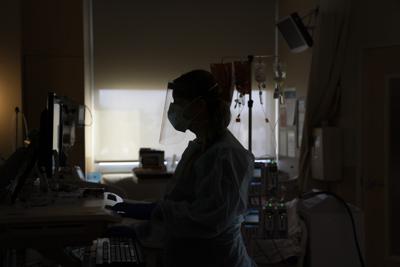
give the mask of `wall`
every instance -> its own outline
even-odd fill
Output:
[[[278,38],[279,42],[279,58],[282,63],[286,64],[287,78],[284,84],[284,88],[296,88],[298,98],[305,98],[307,94],[307,90],[312,54],[312,48],[300,53],[294,53],[290,51],[286,42],[282,37],[280,33]],[[308,14],[311,10],[315,8],[317,4],[318,0],[306,0],[302,1],[288,0],[281,0],[279,3],[279,19],[287,16],[296,11],[301,16]],[[300,146],[299,143],[296,152],[296,158],[283,157],[281,156],[279,160],[279,169],[288,173],[290,177],[297,177],[299,168],[298,163]]]
[[[314,186],[333,190],[340,194],[348,201],[362,205],[362,193],[360,187],[360,181],[362,173],[361,166],[362,166],[360,154],[363,151],[359,140],[362,135],[360,121],[362,114],[362,109],[360,99],[362,93],[362,78],[360,74],[360,67],[362,63],[362,53],[366,47],[382,46],[396,44],[400,44],[400,37],[395,26],[400,24],[400,19],[397,14],[400,9],[400,2],[393,0],[386,0],[379,4],[372,0],[365,1],[353,0],[353,11],[351,19],[351,27],[349,37],[349,47],[347,55],[343,80],[342,101],[337,121],[337,125],[343,130],[344,136],[343,150],[344,164],[342,172],[343,174],[343,181],[328,185],[314,182]],[[286,87],[296,87],[300,96],[305,96],[307,92],[307,88],[308,78],[312,53],[312,49],[299,54],[294,54],[289,52],[285,43],[280,39],[279,47],[281,60],[287,63],[287,76]],[[290,0],[280,1],[280,16],[282,17],[296,11],[302,16],[310,9],[315,7],[318,2],[317,0],[300,1]]]
[[[364,253],[368,266],[398,266],[398,258],[395,263],[388,264],[389,258],[385,253],[388,238],[386,229],[391,224],[385,224],[389,220],[397,217],[387,214],[391,207],[395,208],[394,201],[385,201],[385,187],[391,186],[384,181],[385,171],[385,158],[383,144],[388,140],[382,140],[384,134],[383,129],[384,97],[385,89],[382,82],[373,83],[377,79],[382,79],[385,69],[396,64],[396,56],[393,51],[391,54],[394,60],[385,60],[379,47],[390,47],[394,45],[400,45],[400,37],[397,26],[400,25],[400,2],[395,0],[376,1],[372,0],[352,0],[353,10],[350,25],[349,41],[342,84],[341,101],[340,111],[336,123],[343,130],[344,136],[343,151],[344,165],[342,171],[344,180],[329,185],[313,183],[318,187],[328,189],[337,193],[347,201],[356,204],[364,213],[365,236]],[[287,8],[293,12],[309,6],[304,2],[285,0],[280,2],[283,11]],[[293,55],[285,56],[285,48],[281,48],[282,57],[289,61],[288,69],[296,66],[296,62],[292,62]],[[304,77],[292,82],[301,85],[308,80]],[[310,63],[309,59],[303,58],[298,62],[305,65]],[[391,232],[389,237],[395,239],[395,232]],[[375,61],[380,64],[371,63],[371,57]],[[375,71],[376,78],[373,71],[365,72],[366,69]],[[304,71],[297,65],[300,72]],[[309,67],[305,70],[308,74]],[[290,80],[290,71],[288,75]]]
[[[385,90],[383,79],[385,74],[392,73],[398,74],[399,49],[391,46],[400,44],[400,37],[397,25],[400,25],[400,2],[395,0],[386,0],[378,3],[372,0],[359,1],[356,17],[356,25],[353,31],[353,39],[357,41],[350,53],[357,56],[354,60],[355,64],[348,64],[348,81],[354,81],[355,89],[352,93],[353,97],[346,100],[346,114],[352,114],[352,100],[360,106],[356,119],[358,150],[356,154],[357,158],[358,172],[356,183],[358,190],[358,200],[365,213],[366,256],[367,266],[399,266],[399,261],[391,259],[392,253],[397,256],[390,247],[397,243],[391,243],[390,240],[398,241],[398,236],[391,226],[398,226],[394,224],[398,208],[395,201],[386,198],[386,194],[394,186],[386,178],[385,168],[388,163],[384,144],[389,141],[384,136],[384,111],[386,107],[384,98]],[[397,210],[392,214],[392,208]],[[358,66],[351,69],[351,65]],[[351,124],[351,120],[346,123]]]
[[[364,135],[361,124],[363,113],[363,109],[370,109],[375,107],[363,107],[361,101],[363,94],[363,85],[365,77],[363,77],[361,72],[363,61],[363,54],[367,48],[383,46],[390,46],[394,44],[400,44],[400,37],[397,30],[393,25],[400,25],[400,19],[398,13],[400,10],[400,2],[393,0],[386,0],[379,4],[372,0],[365,1],[357,0],[353,0],[353,9],[349,39],[349,45],[346,60],[343,81],[342,100],[342,104],[338,120],[338,125],[343,129],[344,133],[343,156],[344,156],[343,181],[334,185],[334,189],[348,200],[355,203],[359,206],[363,207],[363,194],[362,183],[363,169],[362,154],[363,149],[361,139]]]
[[[155,4],[151,2],[137,2],[121,0],[110,1],[104,0],[93,0],[95,76],[95,88],[127,88],[156,89],[163,88],[170,79],[194,68],[209,68],[209,64],[220,62],[222,58],[227,56],[242,57],[246,59],[247,55],[257,55],[272,54],[274,46],[273,33],[274,1],[255,0],[245,3],[239,0],[227,0],[217,1],[205,0],[192,3],[181,0],[174,0]],[[224,61],[232,61],[231,58]]]
[[[312,49],[309,49],[303,52],[299,53],[291,53],[285,41],[279,33],[279,57],[282,62],[287,64],[287,78],[285,82],[285,86],[291,88],[293,87],[297,89],[298,97],[305,97],[307,93],[307,87],[312,54]],[[306,0],[302,1],[288,0],[279,1],[279,17],[282,18],[289,15],[294,12],[296,12],[301,16],[305,15],[311,10],[316,7],[318,0]]]
[[[61,1],[43,0],[23,0],[22,4],[23,62],[23,103],[30,128],[39,128],[41,110],[45,109],[47,93],[52,90],[58,95],[66,96],[78,103],[83,104],[84,100],[83,30],[83,4],[81,0],[65,0]],[[71,152],[69,164],[84,167],[84,129],[77,129],[76,143]]]
[[[15,124],[13,124],[14,110],[16,106],[21,107],[21,54],[20,49],[21,49],[20,12],[20,0],[6,0],[2,2],[0,9],[0,157],[7,158],[12,152],[14,148],[15,132]]]
[[[400,25],[400,19],[398,13],[400,10],[400,3],[395,0],[388,0],[378,3],[372,0],[363,1],[359,0],[353,0],[353,9],[349,39],[349,49],[346,58],[345,71],[342,94],[342,105],[339,118],[338,123],[344,131],[344,155],[345,165],[343,170],[344,176],[343,182],[337,185],[336,190],[345,197],[359,206],[363,206],[362,177],[363,170],[362,153],[363,149],[361,139],[364,136],[361,123],[363,114],[363,109],[369,109],[375,107],[363,107],[361,101],[363,94],[363,85],[365,77],[363,77],[361,72],[363,61],[363,54],[367,48],[383,46],[390,46],[394,44],[400,44],[400,36],[397,29],[392,25]]]

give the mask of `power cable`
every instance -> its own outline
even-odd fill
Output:
[[[88,110],[90,115],[91,120],[90,123],[91,124],[84,124],[85,127],[89,127],[92,126],[93,122],[93,117],[92,113],[90,109],[87,105],[84,105],[86,111],[87,110]]]

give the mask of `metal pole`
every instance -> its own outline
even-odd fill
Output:
[[[248,128],[249,126],[248,135],[248,149],[251,153],[252,151],[252,109],[253,105],[252,94],[252,63],[254,56],[250,55],[248,57],[248,62],[250,70],[250,81],[249,79],[250,86],[249,99],[248,101],[249,117],[248,121],[249,119]]]
[[[19,107],[17,107],[15,108],[16,118],[16,126],[15,131],[16,129],[15,144],[15,149],[19,148],[18,147],[18,137],[19,135],[18,130],[19,126],[18,128],[19,123],[18,121]]]
[[[275,100],[275,134],[275,158],[278,163],[279,157],[279,122],[280,118],[279,113],[279,98]],[[279,0],[276,0],[275,3],[275,49],[274,53],[276,66],[279,62],[279,46],[278,33],[278,29],[276,25],[278,23],[279,19]],[[277,83],[276,86],[278,86]]]

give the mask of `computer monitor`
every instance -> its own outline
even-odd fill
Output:
[[[41,121],[41,140],[40,144],[41,150],[39,163],[41,167],[45,169],[46,174],[48,178],[53,177],[58,168],[67,166],[67,155],[69,151],[75,143],[75,128],[77,127],[84,126],[85,109],[84,105],[80,105],[68,98],[63,96],[58,96],[53,92],[49,92],[47,98],[47,104],[46,109],[42,112]]]
[[[46,177],[51,179],[59,167],[66,166],[66,161],[67,157],[66,152],[74,143],[74,137],[75,124],[84,125],[84,121],[81,121],[82,117],[82,110],[84,106],[75,104],[74,102],[64,97],[59,97],[53,92],[49,92],[47,98],[47,103],[46,108],[42,111],[40,121],[40,132],[34,130],[30,132],[29,138],[29,142],[25,143],[25,146],[17,149],[0,167],[0,203],[5,195],[10,196],[11,202],[15,201],[25,182],[32,174],[37,164],[41,172],[46,174]]]
[[[308,31],[308,30],[303,23],[302,20],[296,12],[282,19],[277,23],[277,27],[280,32],[287,43],[289,47],[292,52],[301,52],[305,50],[313,45],[313,41],[311,36]]]
[[[59,99],[54,92],[49,92],[47,98],[47,103],[46,108],[42,111],[40,123],[40,144],[39,163],[40,167],[44,170],[48,178],[53,177],[59,162],[59,156],[62,152],[62,111],[62,107]]]

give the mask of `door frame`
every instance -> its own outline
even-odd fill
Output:
[[[389,116],[389,110],[390,106],[388,105],[389,95],[389,79],[400,77],[400,72],[395,72],[385,75],[384,80],[384,106],[383,115],[388,119],[385,119],[383,133],[384,134],[383,149],[384,164],[383,168],[384,194],[384,225],[384,256],[383,260],[386,267],[395,267],[400,266],[400,255],[390,255],[391,247],[389,237],[390,232],[389,227],[389,207],[390,203],[388,187],[389,177],[389,149]],[[390,44],[381,44],[361,47],[358,62],[359,62],[358,79],[356,84],[358,88],[358,99],[360,109],[358,113],[359,122],[358,127],[358,136],[363,137],[364,124],[364,120],[366,113],[365,101],[363,96],[363,92],[365,88],[366,79],[365,74],[365,64],[367,63],[368,51],[375,49],[388,49],[398,47],[400,50],[400,43],[394,43]],[[364,140],[362,137],[358,147],[358,163],[356,196],[357,205],[365,211],[367,203],[366,199],[368,192],[368,182],[366,179],[366,164],[363,158],[364,149],[363,146]],[[365,237],[365,243],[368,240],[367,235]],[[367,248],[367,244],[365,244],[365,248]]]
[[[362,122],[364,114],[364,105],[362,96],[364,87],[364,75],[363,71],[364,71],[365,58],[368,50],[381,48],[400,47],[400,43],[378,43],[373,45],[361,46],[360,51],[357,57],[358,57],[358,70],[356,75],[358,76],[357,80],[355,84],[358,89],[357,91],[358,99],[358,105],[359,109],[358,114],[357,136],[362,136],[363,130],[363,124]],[[357,150],[357,161],[358,169],[356,172],[356,202],[357,206],[363,209],[365,208],[365,195],[366,185],[364,177],[364,163],[362,157],[363,153],[362,146],[362,142],[359,142]],[[384,90],[387,90],[386,85]],[[386,100],[386,94],[385,97]]]
[[[384,184],[385,182],[384,190],[384,194],[385,204],[384,208],[385,220],[385,261],[389,261],[391,263],[400,263],[400,255],[391,255],[391,244],[389,236],[390,236],[390,224],[389,215],[391,203],[390,204],[389,179],[389,173],[390,163],[389,164],[390,151],[389,150],[391,137],[390,130],[390,117],[391,119],[390,109],[391,107],[389,98],[390,96],[390,89],[389,85],[391,79],[396,78],[400,79],[400,72],[398,73],[385,75],[384,106],[384,119],[385,117],[384,126],[384,137],[385,135],[384,144],[384,160],[385,164],[384,169]]]

